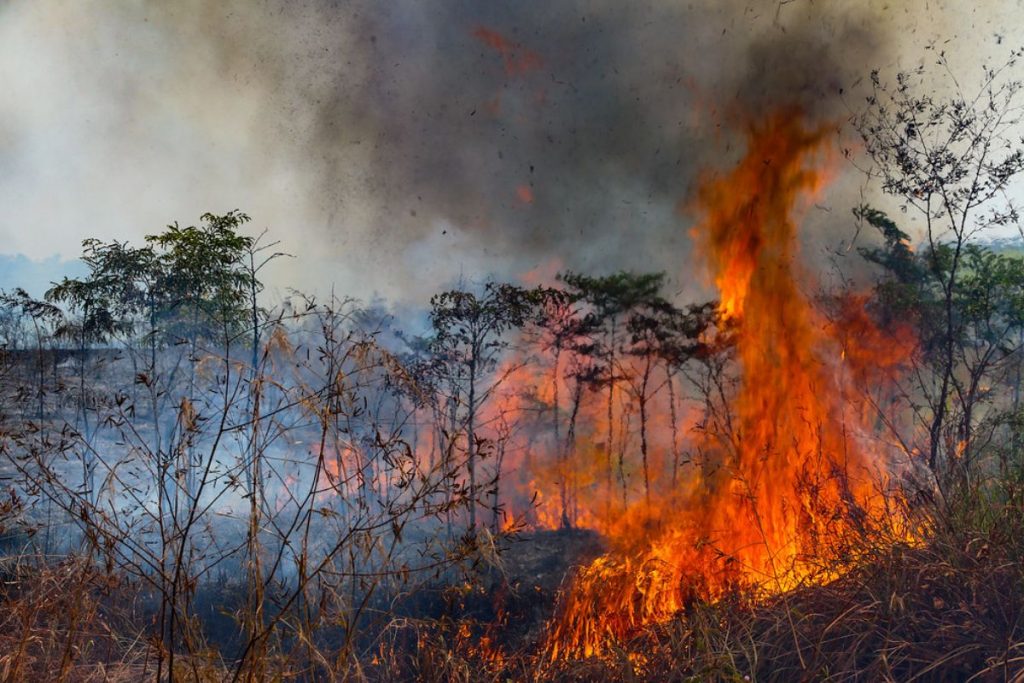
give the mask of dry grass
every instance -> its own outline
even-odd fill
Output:
[[[49,565],[31,557],[7,559],[2,568],[3,583],[0,610],[0,679],[7,681],[136,681],[145,674],[148,645],[138,628],[129,628],[130,591],[85,559],[71,560]],[[114,613],[109,606],[123,605],[119,613]]]
[[[364,660],[338,670],[337,680],[502,682],[511,680],[596,681],[1024,681],[1024,509],[1016,496],[1010,502],[975,499],[948,515],[926,543],[917,546],[881,544],[845,577],[825,585],[810,585],[767,601],[737,594],[715,603],[693,603],[673,621],[654,627],[600,659],[548,663],[535,653],[539,630],[465,618],[397,618]],[[0,681],[151,681],[155,674],[156,646],[142,634],[153,630],[134,603],[135,590],[83,558],[50,565],[24,558],[4,564],[0,612]],[[176,680],[223,681],[233,667],[213,651],[178,660]],[[259,669],[275,680],[304,680],[286,661],[268,660]],[[528,564],[532,574],[541,560],[534,558]]]
[[[713,604],[694,604],[674,621],[651,629],[637,639],[620,645],[615,656],[561,664],[546,673],[546,679],[563,681],[708,681],[1024,681],[1024,514],[1019,505],[1007,506],[971,531],[944,529],[919,548],[899,545],[877,550],[844,577],[826,585],[808,586],[763,603],[738,596]]]

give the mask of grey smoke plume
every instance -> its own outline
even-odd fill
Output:
[[[900,59],[893,36],[927,16],[929,35],[945,35],[953,10],[924,13],[925,0],[913,0],[894,10],[875,0],[860,3],[615,0],[497,3],[456,0],[156,2],[61,3],[37,0],[5,5],[0,12],[0,73],[13,92],[0,106],[0,226],[8,251],[72,255],[81,237],[136,238],[172,220],[193,221],[201,212],[242,208],[298,257],[272,276],[279,284],[344,292],[418,300],[459,275],[509,277],[533,269],[664,269],[687,286],[688,219],[677,210],[700,168],[726,163],[741,139],[728,129],[735,114],[797,101],[815,118],[844,117],[841,92],[878,66]]]
[[[368,166],[379,238],[373,246],[425,244],[442,259],[446,251],[445,230],[468,233],[500,258],[530,266],[548,259],[565,267],[603,269],[620,267],[677,269],[686,251],[686,232],[675,210],[697,170],[715,162],[731,132],[722,128],[739,108],[750,114],[773,105],[799,103],[812,115],[835,115],[839,87],[857,76],[852,68],[883,49],[883,31],[870,20],[848,14],[831,27],[819,24],[820,12],[808,6],[783,28],[771,10],[761,16],[735,3],[682,7],[664,3],[570,2],[525,4],[450,2],[390,4],[390,11],[362,15],[358,30],[367,76],[354,91],[341,88],[319,108],[313,144],[320,152],[322,193],[332,208],[344,210],[336,189],[345,186],[345,121],[360,121],[357,144],[369,146]]]

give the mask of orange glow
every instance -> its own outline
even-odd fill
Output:
[[[609,551],[576,573],[547,632],[546,653],[553,658],[600,655],[648,627],[674,618],[695,600],[715,599],[736,588],[756,597],[835,577],[855,555],[860,539],[879,529],[908,538],[891,515],[886,491],[891,447],[879,436],[880,412],[895,404],[896,383],[916,343],[908,328],[878,329],[868,311],[869,296],[853,293],[822,307],[813,302],[820,285],[799,263],[799,218],[828,183],[837,159],[825,149],[831,126],[810,127],[796,110],[782,110],[749,127],[745,155],[731,171],[703,176],[690,209],[699,219],[692,232],[699,259],[719,294],[718,322],[700,333],[700,342],[730,354],[729,379],[714,399],[696,395],[677,367],[659,361],[654,367],[624,350],[626,331],[619,331],[614,390],[586,364],[595,358],[574,350],[573,319],[587,313],[586,302],[553,303],[545,312],[550,326],[529,330],[521,350],[507,355],[488,375],[487,399],[476,412],[478,524],[499,531],[584,527],[602,534]],[[357,497],[389,484],[376,459],[368,459],[356,443],[333,443],[324,448],[320,489]],[[466,433],[457,425],[422,432],[413,447],[422,473],[437,473],[465,486]],[[522,276],[529,285],[553,282],[564,265],[555,257]],[[645,458],[639,452],[638,381],[641,376],[651,380],[644,418]],[[502,657],[494,638],[478,644],[489,657]],[[512,45],[481,28],[480,38],[494,47]],[[524,205],[535,200],[529,185],[515,188]],[[439,418],[424,407],[420,425]],[[691,360],[695,374],[707,370]]]
[[[487,46],[499,53],[502,59],[506,75],[510,77],[521,76],[533,70],[540,69],[543,65],[543,61],[539,54],[524,48],[518,43],[512,42],[496,31],[480,25],[473,31],[473,35]]]
[[[516,189],[516,193],[518,200],[522,203],[528,205],[534,203],[534,194],[531,188],[527,185],[519,185]]]
[[[546,286],[551,286],[556,284],[557,278],[557,274],[565,269],[562,259],[556,256],[549,258],[532,269],[522,273],[517,277],[523,284],[529,287]]]
[[[704,176],[693,207],[701,219],[692,233],[719,293],[722,324],[733,334],[740,380],[726,407],[730,429],[697,435],[695,445],[700,454],[685,485],[664,492],[648,505],[639,498],[599,523],[613,550],[579,571],[548,636],[548,653],[552,658],[598,655],[650,624],[672,619],[694,599],[712,599],[737,586],[759,594],[785,591],[803,583],[831,578],[864,533],[888,514],[876,475],[885,470],[883,459],[870,451],[868,412],[853,387],[864,382],[884,382],[908,355],[912,340],[904,334],[898,343],[875,328],[864,310],[865,299],[851,298],[833,320],[814,307],[807,293],[816,291],[813,278],[798,265],[797,216],[828,183],[830,162],[824,143],[830,127],[809,127],[797,110],[783,110],[750,127],[745,157],[728,174]]]

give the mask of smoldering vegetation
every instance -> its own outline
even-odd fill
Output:
[[[199,227],[169,228],[142,247],[90,241],[83,256],[90,268],[88,277],[57,283],[42,301],[17,290],[5,296],[4,411],[5,484],[4,541],[8,630],[23,626],[3,656],[5,677],[85,679],[116,677],[195,678],[260,677],[292,671],[302,678],[358,675],[381,651],[416,638],[420,622],[458,614],[461,588],[494,576],[500,534],[467,532],[466,511],[483,493],[465,485],[457,432],[462,403],[438,403],[411,346],[389,349],[377,340],[387,319],[344,300],[317,301],[299,296],[270,311],[257,306],[258,271],[278,255],[237,232],[245,215],[205,216]],[[421,422],[431,410],[442,411],[445,423]]]
[[[597,391],[613,370],[584,366],[584,357],[598,353],[583,340],[603,323],[577,309],[585,292],[603,288],[619,299],[615,315],[663,323],[684,356],[697,351],[696,336],[711,323],[710,305],[677,309],[661,297],[662,275],[587,277],[567,273],[561,289],[488,282],[438,293],[429,309],[402,322],[380,307],[296,295],[270,309],[260,305],[261,272],[284,256],[274,244],[241,232],[249,217],[233,211],[150,235],[142,245],[91,240],[82,245],[88,275],[58,282],[39,300],[19,289],[3,294],[4,558],[10,639],[2,656],[5,675],[14,680],[52,675],[71,680],[131,677],[206,679],[288,676],[303,679],[418,677],[426,674],[445,647],[500,661],[506,648],[535,648],[570,567],[602,552],[605,541],[582,526],[603,494],[569,474],[569,459],[583,456],[592,429],[584,392]],[[573,386],[572,418],[551,413],[544,395]],[[641,484],[634,466],[620,458],[616,488],[635,498]],[[579,357],[535,376],[552,344]],[[652,337],[637,330],[649,372],[656,361]],[[650,463],[679,469],[678,448]],[[629,427],[617,437],[623,454],[636,435]],[[645,443],[643,488],[651,488]],[[632,329],[623,317],[618,335]]]
[[[259,13],[231,13],[235,6],[134,4],[118,30],[155,20],[136,41],[197,46],[175,62],[150,54],[171,84],[213,62],[245,83],[236,109],[210,106],[208,80],[178,102],[196,126],[256,135],[317,191],[313,206],[288,204],[324,248],[360,253],[369,271],[399,242],[404,257],[427,262],[445,250],[438,228],[487,245],[509,272],[554,253],[553,278],[469,277],[430,289],[419,271],[387,271],[401,300],[365,303],[339,295],[267,296],[270,273],[304,268],[273,230],[260,233],[240,211],[210,215],[127,242],[104,234],[81,244],[85,273],[56,282],[41,298],[16,287],[0,294],[0,673],[6,680],[1020,680],[1024,669],[1021,380],[1024,375],[1024,267],[1019,253],[984,239],[1019,224],[1012,197],[1024,167],[1019,134],[1018,51],[968,91],[935,76],[950,73],[942,48],[929,51],[939,69],[860,74],[864,99],[847,123],[859,138],[863,176],[897,211],[861,203],[833,213],[829,231],[854,227],[860,240],[835,251],[831,287],[801,257],[797,218],[835,167],[823,148],[856,57],[891,49],[885,25],[869,12],[822,23],[819,8],[782,2],[756,20],[771,29],[730,45],[720,40],[750,7],[672,9],[659,4],[561,3],[525,14],[498,6],[271,2]],[[694,230],[720,301],[685,292],[660,267],[686,239],[679,204],[697,216]],[[147,110],[144,79],[129,81],[114,106]],[[684,65],[705,57],[711,44],[724,55],[695,80]],[[642,240],[620,229],[642,225]]]
[[[262,276],[287,256],[269,234],[248,233],[249,216],[205,214],[195,225],[171,225],[138,244],[89,240],[82,247],[87,274],[55,283],[42,299],[16,288],[2,295],[3,631],[0,664],[10,680],[501,680],[511,677],[549,680],[866,678],[1014,678],[1021,670],[1020,255],[979,242],[975,231],[943,232],[915,251],[898,223],[879,209],[861,205],[852,214],[876,245],[861,248],[858,267],[875,269],[871,289],[794,290],[816,284],[788,255],[796,248],[790,209],[802,186],[815,186],[816,175],[801,165],[821,161],[805,149],[820,133],[784,117],[749,141],[751,150],[790,144],[802,163],[756,175],[787,198],[749,204],[762,187],[735,189],[738,210],[757,218],[733,224],[733,195],[706,190],[710,259],[733,279],[718,284],[730,303],[673,300],[660,273],[561,272],[553,286],[463,281],[419,311],[297,294],[271,305],[262,292]],[[920,192],[913,177],[902,175],[913,155],[905,129],[885,125],[890,108],[933,106],[916,97],[919,76],[900,76],[894,89],[875,77],[874,103],[855,123],[895,191]],[[793,365],[747,377],[751,356],[791,363],[761,328],[746,328],[734,288],[761,308],[754,319],[781,319],[801,350]],[[1012,149],[995,162],[963,134],[957,157],[942,157],[1006,188],[1024,166]],[[973,200],[946,204],[982,230],[994,216],[1010,215],[998,192],[987,192],[990,212],[976,214]],[[1020,88],[992,86],[978,115],[998,117]],[[767,486],[787,486],[777,509],[760,496],[746,476],[771,471]],[[814,396],[815,384],[783,383],[790,374],[829,379],[836,395]],[[962,120],[962,107],[941,109],[924,134],[945,134],[939,122]],[[795,537],[759,525],[762,519],[790,519]],[[763,554],[774,569],[768,578],[744,563]],[[758,264],[747,277],[720,255]],[[710,521],[737,501],[725,527]],[[751,442],[757,443],[754,471],[743,461]],[[736,546],[760,528],[758,548]],[[793,414],[764,413],[761,400]],[[761,169],[756,154],[737,167]]]

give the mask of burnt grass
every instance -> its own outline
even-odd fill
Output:
[[[517,533],[500,541],[496,563],[470,568],[478,573],[476,577],[469,576],[467,581],[450,585],[440,584],[420,591],[403,604],[407,614],[417,613],[436,619],[450,619],[470,625],[470,639],[485,635],[496,645],[507,651],[522,652],[542,638],[544,629],[553,615],[560,591],[567,586],[574,569],[597,557],[606,550],[602,538],[596,532],[580,529],[562,529]]]
[[[604,540],[595,532],[583,528],[518,532],[499,538],[490,559],[465,566],[460,575],[449,574],[406,595],[383,600],[392,621],[408,625],[392,635],[388,660],[371,671],[378,680],[488,680],[504,667],[503,661],[516,669],[536,660],[549,623],[555,615],[560,595],[567,587],[576,568],[586,564],[606,551]]]
[[[569,661],[547,662],[542,649],[547,622],[556,614],[559,592],[568,586],[573,569],[603,551],[601,539],[591,532],[566,530],[526,534],[503,550],[503,572],[483,571],[477,584],[460,589],[458,585],[421,592],[404,604],[409,616],[416,612],[430,624],[426,635],[393,642],[390,661],[366,671],[376,680],[496,682],[527,680],[584,681],[1024,681],[1024,510],[1019,501],[999,505],[991,518],[933,528],[926,542],[878,544],[841,578],[822,585],[810,585],[767,599],[737,592],[715,602],[694,602],[666,623],[649,626],[630,640],[613,644],[603,656]]]
[[[485,636],[519,662],[528,662],[556,608],[558,594],[574,568],[605,551],[601,538],[594,531],[566,530],[516,533],[499,538],[493,561],[467,564],[459,573],[447,572],[410,590],[377,586],[359,620],[348,627],[325,625],[316,632],[317,645],[329,652],[345,645],[347,633],[355,633],[354,648],[367,663],[364,673],[371,680],[449,680],[423,667],[422,648],[446,642],[456,662],[481,655],[476,646]],[[16,673],[22,678],[42,676],[63,657],[66,647],[74,651],[75,669],[68,680],[104,680],[103,668],[129,675],[152,675],[152,662],[143,649],[129,652],[122,648],[128,640],[144,645],[159,608],[158,596],[136,583],[122,580],[86,559],[71,557],[46,567],[16,561],[26,539],[9,533],[0,538],[7,560],[0,565],[0,623],[8,625],[10,639],[0,634],[0,665],[27,640],[26,664]],[[214,681],[227,674],[244,645],[238,615],[248,602],[244,586],[238,579],[243,569],[229,561],[210,579],[199,583],[192,598],[193,611],[220,664],[208,672]],[[370,662],[382,643],[387,643],[387,661]],[[279,596],[271,589],[266,596],[269,606],[288,596],[286,590]],[[490,662],[478,674],[494,669]]]
[[[500,541],[498,556],[419,585],[414,591],[380,590],[360,623],[353,625],[363,666],[361,678],[375,681],[780,681],[1024,681],[1024,509],[1019,503],[1002,505],[993,519],[934,530],[925,544],[879,546],[840,579],[762,600],[738,593],[713,603],[694,602],[667,623],[651,626],[628,641],[614,644],[604,656],[549,663],[541,650],[547,624],[556,613],[559,593],[567,587],[574,569],[605,551],[601,537],[584,529],[520,533]],[[103,666],[118,658],[137,674],[152,669],[144,652],[121,653],[125,640],[143,633],[152,608],[138,590],[80,562],[69,562],[42,573],[4,566],[1,598],[12,638],[30,623],[29,662],[21,676],[41,675],[61,657],[66,642],[75,642],[79,672],[68,679],[102,680]],[[195,596],[196,613],[227,671],[238,642],[238,623],[232,614],[246,598],[230,573],[200,585]],[[325,628],[316,637],[327,650],[344,640],[343,628]],[[82,629],[68,616],[85,612],[94,628]],[[20,645],[2,642],[5,651]]]
[[[841,578],[821,585],[810,585],[767,599],[738,592],[716,602],[694,602],[667,623],[650,626],[626,642],[615,643],[603,656],[571,661],[547,662],[541,648],[547,622],[556,612],[559,592],[568,586],[573,568],[602,552],[601,538],[588,531],[552,531],[527,535],[504,549],[504,574],[488,576],[473,589],[452,592],[452,587],[416,597],[417,610],[432,620],[431,636],[392,651],[396,657],[378,671],[381,680],[494,682],[528,680],[571,681],[1024,681],[1024,509],[1019,498],[987,508],[985,519],[949,520],[935,526],[923,543],[877,544]]]

